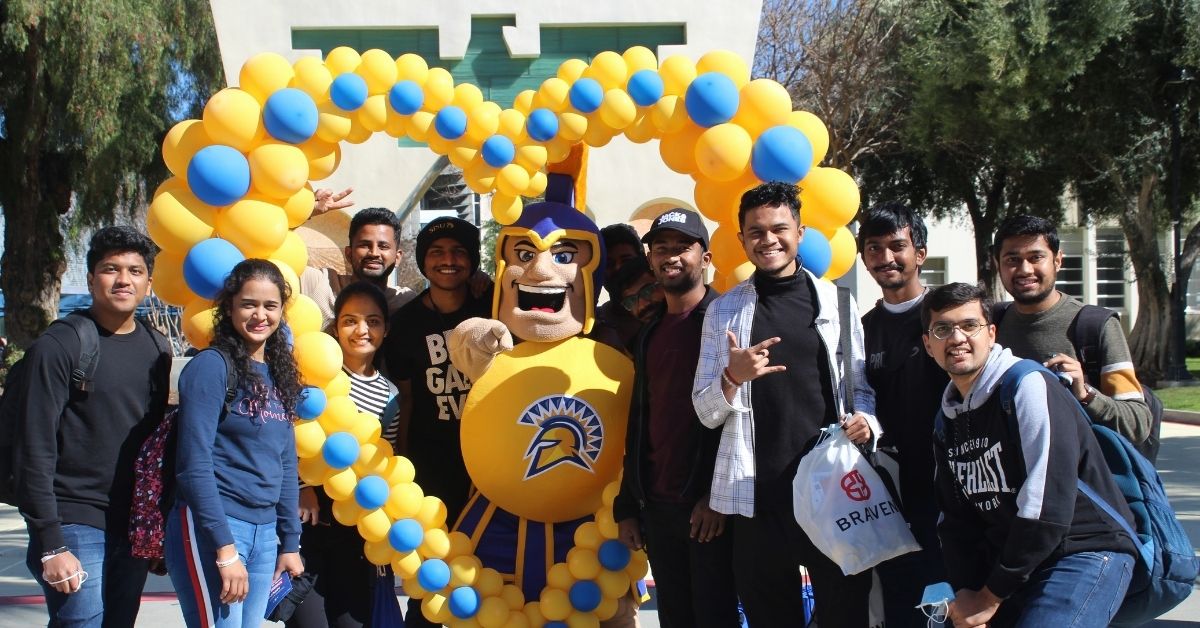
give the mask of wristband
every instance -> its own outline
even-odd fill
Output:
[[[40,559],[42,564],[44,564],[58,555],[69,552],[71,550],[66,545],[52,550],[42,553]]]
[[[236,563],[240,560],[240,556],[236,555],[228,560],[223,561],[219,560],[215,561],[216,565],[219,569],[224,568],[231,566]]]
[[[722,373],[722,377],[724,381],[728,382],[731,386],[735,388],[740,387],[741,383],[732,376],[728,367],[726,367]]]

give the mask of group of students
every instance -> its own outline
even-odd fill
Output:
[[[799,461],[822,426],[837,424],[866,449],[889,449],[899,460],[903,511],[924,550],[880,565],[888,626],[925,625],[917,606],[925,585],[948,579],[958,594],[948,613],[955,625],[1041,625],[1074,611],[1093,625],[1105,624],[1128,581],[1133,546],[1118,528],[1072,491],[1079,477],[1115,495],[1086,431],[1064,408],[1078,400],[1092,418],[1140,442],[1150,433],[1150,417],[1116,319],[1103,328],[1101,376],[1087,375],[1065,329],[1081,305],[1053,288],[1062,257],[1052,224],[1028,216],[1009,219],[995,236],[1001,279],[1016,301],[997,331],[987,296],[961,283],[929,291],[920,281],[927,232],[918,214],[896,203],[865,211],[858,237],[864,264],[885,296],[860,322],[855,304],[841,316],[835,289],[806,270],[796,252],[803,233],[797,187],[769,182],[744,194],[739,209],[739,237],[756,273],[722,296],[707,285],[708,233],[699,214],[679,207],[661,214],[643,238],[621,226],[605,230],[609,303],[597,316],[634,359],[635,375],[622,489],[613,506],[622,542],[651,554],[663,626],[736,626],[738,600],[753,626],[796,626],[803,606],[800,565],[811,575],[821,627],[868,626],[869,573],[847,576],[806,537],[792,514],[791,483]],[[290,626],[369,625],[375,568],[366,561],[355,528],[337,525],[319,488],[298,485],[292,418],[302,390],[283,315],[291,288],[271,262],[246,259],[230,273],[218,298],[211,348],[196,355],[180,375],[175,489],[167,522],[166,563],[188,626],[259,625],[273,578],[310,570],[322,574]],[[98,230],[88,249],[88,282],[103,363],[89,392],[71,387],[80,342],[67,325],[54,325],[31,346],[17,442],[18,498],[30,532],[27,566],[45,589],[52,625],[132,625],[150,564],[131,557],[127,532],[133,455],[165,412],[170,355],[133,313],[149,291],[155,248],[144,235],[123,226]],[[421,294],[386,286],[399,254],[399,227],[393,213],[378,208],[359,211],[351,223],[346,255],[351,274],[305,272],[301,289],[318,301],[340,346],[357,409],[379,417],[396,450],[413,460],[425,491],[443,498],[453,522],[471,490],[459,450],[457,422],[471,383],[448,360],[446,334],[466,318],[490,315],[491,281],[480,272],[479,229],[448,217],[428,224],[417,237],[417,262],[429,285]],[[1070,388],[1034,381],[1017,393],[1017,422],[1005,423],[992,389],[1020,350],[1071,378]],[[982,466],[998,481],[963,483],[964,470]],[[850,356],[838,350],[843,325],[849,325]],[[416,604],[406,613],[409,625],[426,625]],[[1079,610],[1090,599],[1110,604]],[[946,426],[934,435],[939,410]],[[994,343],[1011,337],[1012,351]]]

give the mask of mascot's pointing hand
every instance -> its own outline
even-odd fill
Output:
[[[448,345],[451,361],[454,367],[473,381],[477,380],[488,368],[497,354],[512,349],[514,345],[512,336],[507,326],[499,320],[480,318],[472,318],[462,322],[448,334]]]

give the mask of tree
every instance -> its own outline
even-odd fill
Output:
[[[1076,2],[1011,2],[988,0],[970,3],[919,0],[909,3],[899,63],[906,107],[897,150],[876,155],[864,162],[864,188],[868,195],[902,199],[938,214],[958,214],[964,206],[974,227],[976,256],[980,278],[989,290],[996,291],[990,243],[996,226],[1007,213],[1024,212],[1060,217],[1067,172],[1060,157],[1064,134],[1054,106],[1104,45],[1127,32],[1132,20],[1124,0],[1083,0]]]
[[[5,216],[5,254],[0,266],[0,284],[6,296],[6,328],[13,343],[25,347],[56,315],[62,273],[65,269],[64,238],[68,234],[125,216],[168,175],[159,157],[160,141],[175,120],[198,116],[203,103],[222,83],[220,57],[208,4],[181,0],[141,1],[137,0],[5,0],[0,6],[0,200]]]
[[[850,170],[862,158],[886,149],[896,141],[895,129],[900,120],[895,108],[898,84],[895,68],[900,37],[900,27],[907,3],[884,0],[768,0],[763,7],[754,66],[754,75],[773,79],[789,90],[795,106],[815,113],[829,127],[830,143],[825,163],[833,167]]]

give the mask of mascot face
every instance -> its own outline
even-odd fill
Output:
[[[596,279],[603,266],[603,251],[595,225],[587,217],[568,205],[546,202],[526,207],[519,222],[501,229],[497,246],[497,282],[493,316],[506,325],[514,337],[532,342],[555,342],[590,331],[593,319]]]

